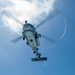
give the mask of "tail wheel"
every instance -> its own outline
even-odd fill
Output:
[[[39,52],[37,55],[38,60],[39,59],[40,59],[41,54]]]

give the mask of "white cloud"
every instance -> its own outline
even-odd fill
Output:
[[[19,0],[13,1],[15,0],[9,0],[8,2],[11,1],[10,2],[12,3],[11,6],[4,7],[2,10],[2,11],[5,10],[9,12],[12,12],[10,13],[20,21],[21,21],[23,24],[25,20],[27,20],[31,23],[33,24],[37,24],[47,16],[49,12],[53,9],[53,7],[55,0]],[[19,33],[19,31],[20,33],[22,29],[20,28],[23,28],[19,25],[21,24],[19,24],[8,17],[4,16],[3,15],[3,20],[5,24],[6,25],[15,31]],[[3,3],[8,5],[9,4],[11,3],[7,3],[7,1],[6,4],[5,2]]]

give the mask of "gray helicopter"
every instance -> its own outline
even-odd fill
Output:
[[[26,19],[25,24],[22,24],[18,19],[11,15],[11,13],[4,10],[2,13],[3,15],[4,13],[6,17],[7,16],[11,18],[22,25],[23,27],[23,29],[22,36],[19,37],[11,41],[15,43],[17,42],[21,39],[28,41],[25,43],[32,48],[33,52],[36,56],[36,58],[33,58],[30,60],[35,61],[46,61],[47,59],[47,57],[41,57],[41,54],[37,51],[39,50],[38,46],[40,46],[40,43],[39,38],[43,37],[44,38],[50,42],[53,43],[55,43],[57,40],[50,38],[38,33],[36,30],[38,28],[48,21],[52,19],[56,16],[60,14],[60,11],[59,10],[55,8],[54,11],[47,16],[46,19],[45,19],[35,27],[33,27],[35,26],[27,22],[27,21]]]

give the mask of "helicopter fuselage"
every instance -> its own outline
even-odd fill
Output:
[[[28,45],[33,49],[31,50],[35,50],[32,52],[36,54],[36,58],[33,58],[30,60],[35,61],[43,61],[48,59],[45,57],[41,58],[40,56],[42,55],[38,52],[38,46],[40,46],[39,38],[41,38],[41,34],[38,34],[35,30],[34,26],[31,26],[33,25],[26,23],[28,24],[23,25],[23,38],[25,38],[26,38],[27,42],[26,41],[27,45]],[[23,39],[23,40],[24,40],[25,39]]]
[[[25,24],[23,27],[23,37],[25,37],[27,41],[27,45],[28,45],[34,50],[36,50],[38,46],[40,46],[39,38],[39,34],[35,31],[34,25],[33,27],[31,24]]]

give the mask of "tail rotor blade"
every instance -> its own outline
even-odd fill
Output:
[[[51,43],[56,43],[58,41],[54,39],[43,35],[41,35],[42,37]]]
[[[49,21],[50,20],[51,20],[61,13],[56,7],[51,13],[50,11],[50,14],[45,18],[47,19],[45,19],[39,24],[37,26],[35,29],[36,29],[41,26],[45,23]]]
[[[17,38],[12,40],[11,42],[16,43],[20,41],[23,37],[24,36],[19,36],[21,37],[17,37]]]

